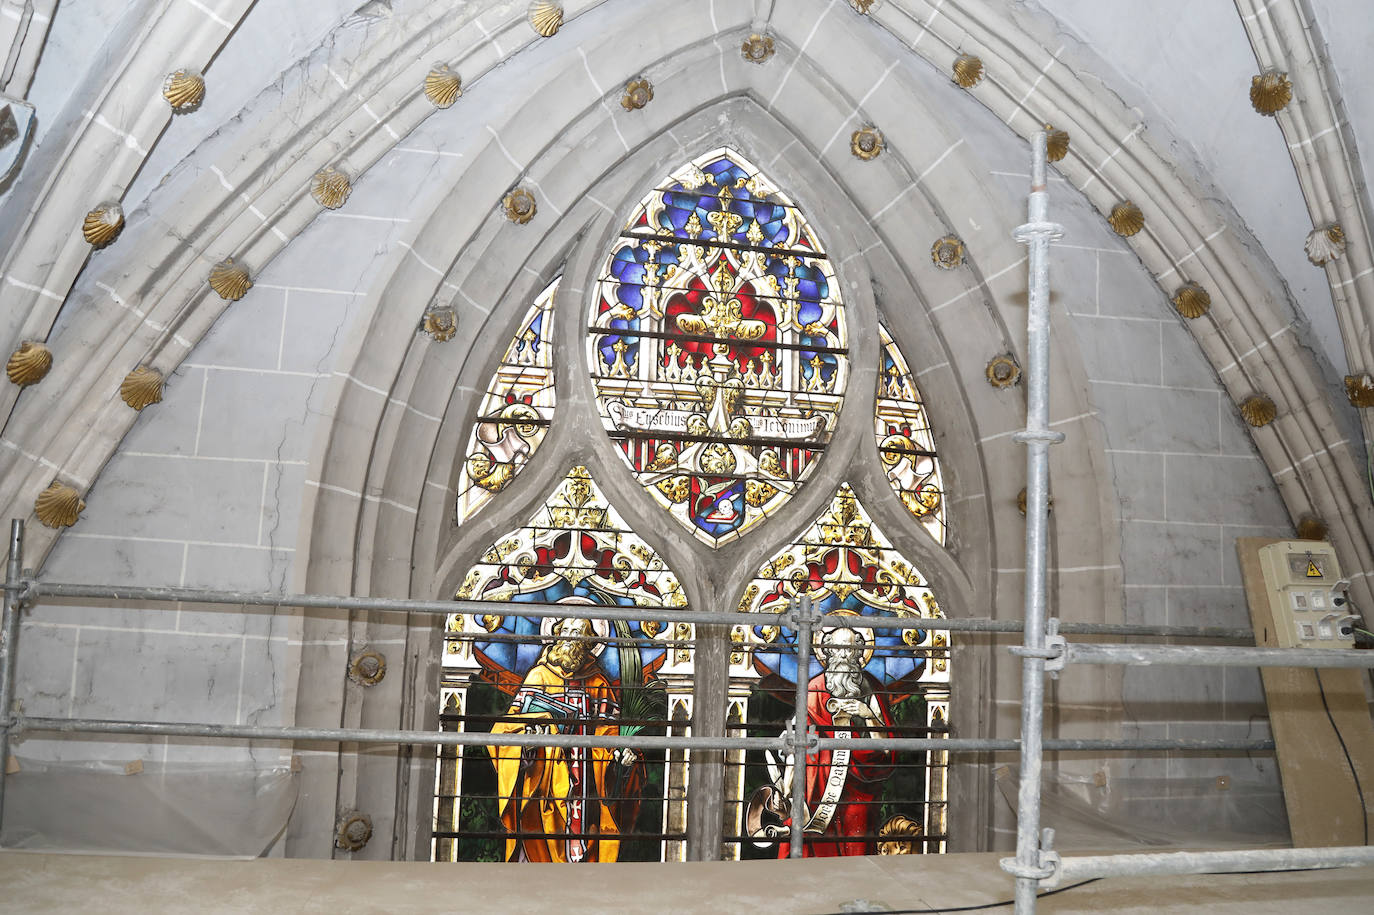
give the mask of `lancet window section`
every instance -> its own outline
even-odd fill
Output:
[[[916,380],[902,352],[885,327],[879,324],[881,358],[875,414],[875,433],[884,470],[891,486],[906,507],[937,542],[944,544],[947,525],[941,468],[935,449],[934,439]]]
[[[526,525],[497,540],[469,570],[455,598],[559,606],[557,618],[500,614],[452,614],[447,620],[440,689],[440,727],[445,730],[538,734],[617,736],[666,733],[684,733],[691,727],[693,631],[690,623],[602,621],[579,615],[587,605],[689,610],[680,582],[662,559],[626,526],[583,467],[575,467]],[[435,790],[434,859],[457,861],[680,861],[685,855],[687,756],[627,748],[470,746],[440,749]]]
[[[825,250],[797,207],[757,169],[731,149],[718,149],[687,164],[642,200],[605,263],[593,299],[588,332],[589,363],[605,428],[651,496],[699,539],[715,547],[743,535],[796,493],[821,457],[835,427],[850,368],[843,303]]]
[[[795,542],[762,566],[741,599],[740,610],[764,615],[757,625],[736,627],[732,634],[731,719],[741,722],[734,733],[776,737],[794,718],[795,685],[799,676],[808,682],[808,721],[824,737],[922,737],[948,734],[950,665],[949,631],[937,628],[944,613],[922,575],[873,522],[847,483],[840,487],[827,510]],[[804,856],[941,853],[947,846],[947,752],[840,749],[808,754],[804,773],[806,804],[803,845]],[[736,843],[740,858],[787,857],[794,769],[786,757],[772,752],[750,750],[729,781],[735,792],[727,812],[727,842]],[[814,633],[809,669],[798,671],[797,633],[774,616],[805,595],[820,612],[854,617],[852,626],[823,627]],[[931,625],[902,630],[865,627],[864,621],[886,617],[929,619]]]
[[[474,516],[497,493],[504,489],[519,473],[543,441],[553,417],[556,401],[553,369],[552,322],[558,283],[557,279],[540,294],[528,310],[489,383],[469,437],[458,484],[456,519],[460,524]]]

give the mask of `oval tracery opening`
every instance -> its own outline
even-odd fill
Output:
[[[593,298],[588,335],[589,363],[604,427],[652,497],[701,541],[716,547],[739,537],[777,510],[798,491],[827,448],[842,403],[849,370],[843,303],[825,250],[795,204],[737,152],[723,147],[691,161],[643,198],[607,258]]]

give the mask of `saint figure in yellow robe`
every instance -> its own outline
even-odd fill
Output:
[[[488,748],[496,769],[501,819],[507,831],[505,861],[617,861],[621,834],[632,826],[640,779],[637,753],[627,748],[501,746]],[[619,734],[617,693],[597,661],[588,638],[595,631],[587,619],[558,620],[555,641],[526,676],[504,719],[493,726],[492,733],[555,733],[604,736]]]

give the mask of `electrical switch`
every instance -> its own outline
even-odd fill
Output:
[[[1259,556],[1277,639],[1281,647],[1305,647],[1317,649],[1353,648],[1353,635],[1358,619],[1350,614],[1346,593],[1350,583],[1341,578],[1334,550],[1327,542],[1300,540],[1279,542],[1260,548]]]

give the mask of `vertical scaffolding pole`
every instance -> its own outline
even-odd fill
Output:
[[[15,669],[17,665],[17,643],[20,614],[20,601],[17,589],[21,582],[23,520],[13,519],[11,523],[5,585],[3,593],[3,627],[0,631],[0,827],[3,823],[6,771],[8,767],[10,738],[14,723],[13,702]]]
[[[813,606],[809,596],[803,595],[796,601],[794,612],[797,636],[797,662],[794,721],[792,737],[792,763],[793,769],[792,792],[792,812],[790,828],[789,858],[801,858],[803,854],[804,828],[806,816],[805,792],[806,788],[808,721],[808,689],[813,617]]]
[[[1046,133],[1040,130],[1032,137],[1031,176],[1027,222],[1016,230],[1013,237],[1028,246],[1027,388],[1028,396],[1026,429],[1013,437],[1027,447],[1027,496],[1025,558],[1025,612],[1022,690],[1020,780],[1018,802],[1017,854],[1014,862],[1002,863],[1016,877],[1015,910],[1018,915],[1034,915],[1039,880],[1049,874],[1042,864],[1040,826],[1044,681],[1044,659],[1030,655],[1042,652],[1046,643],[1046,596],[1048,472],[1049,445],[1063,441],[1064,435],[1049,430],[1049,319],[1048,250],[1051,240],[1062,237],[1062,228],[1048,221]]]

